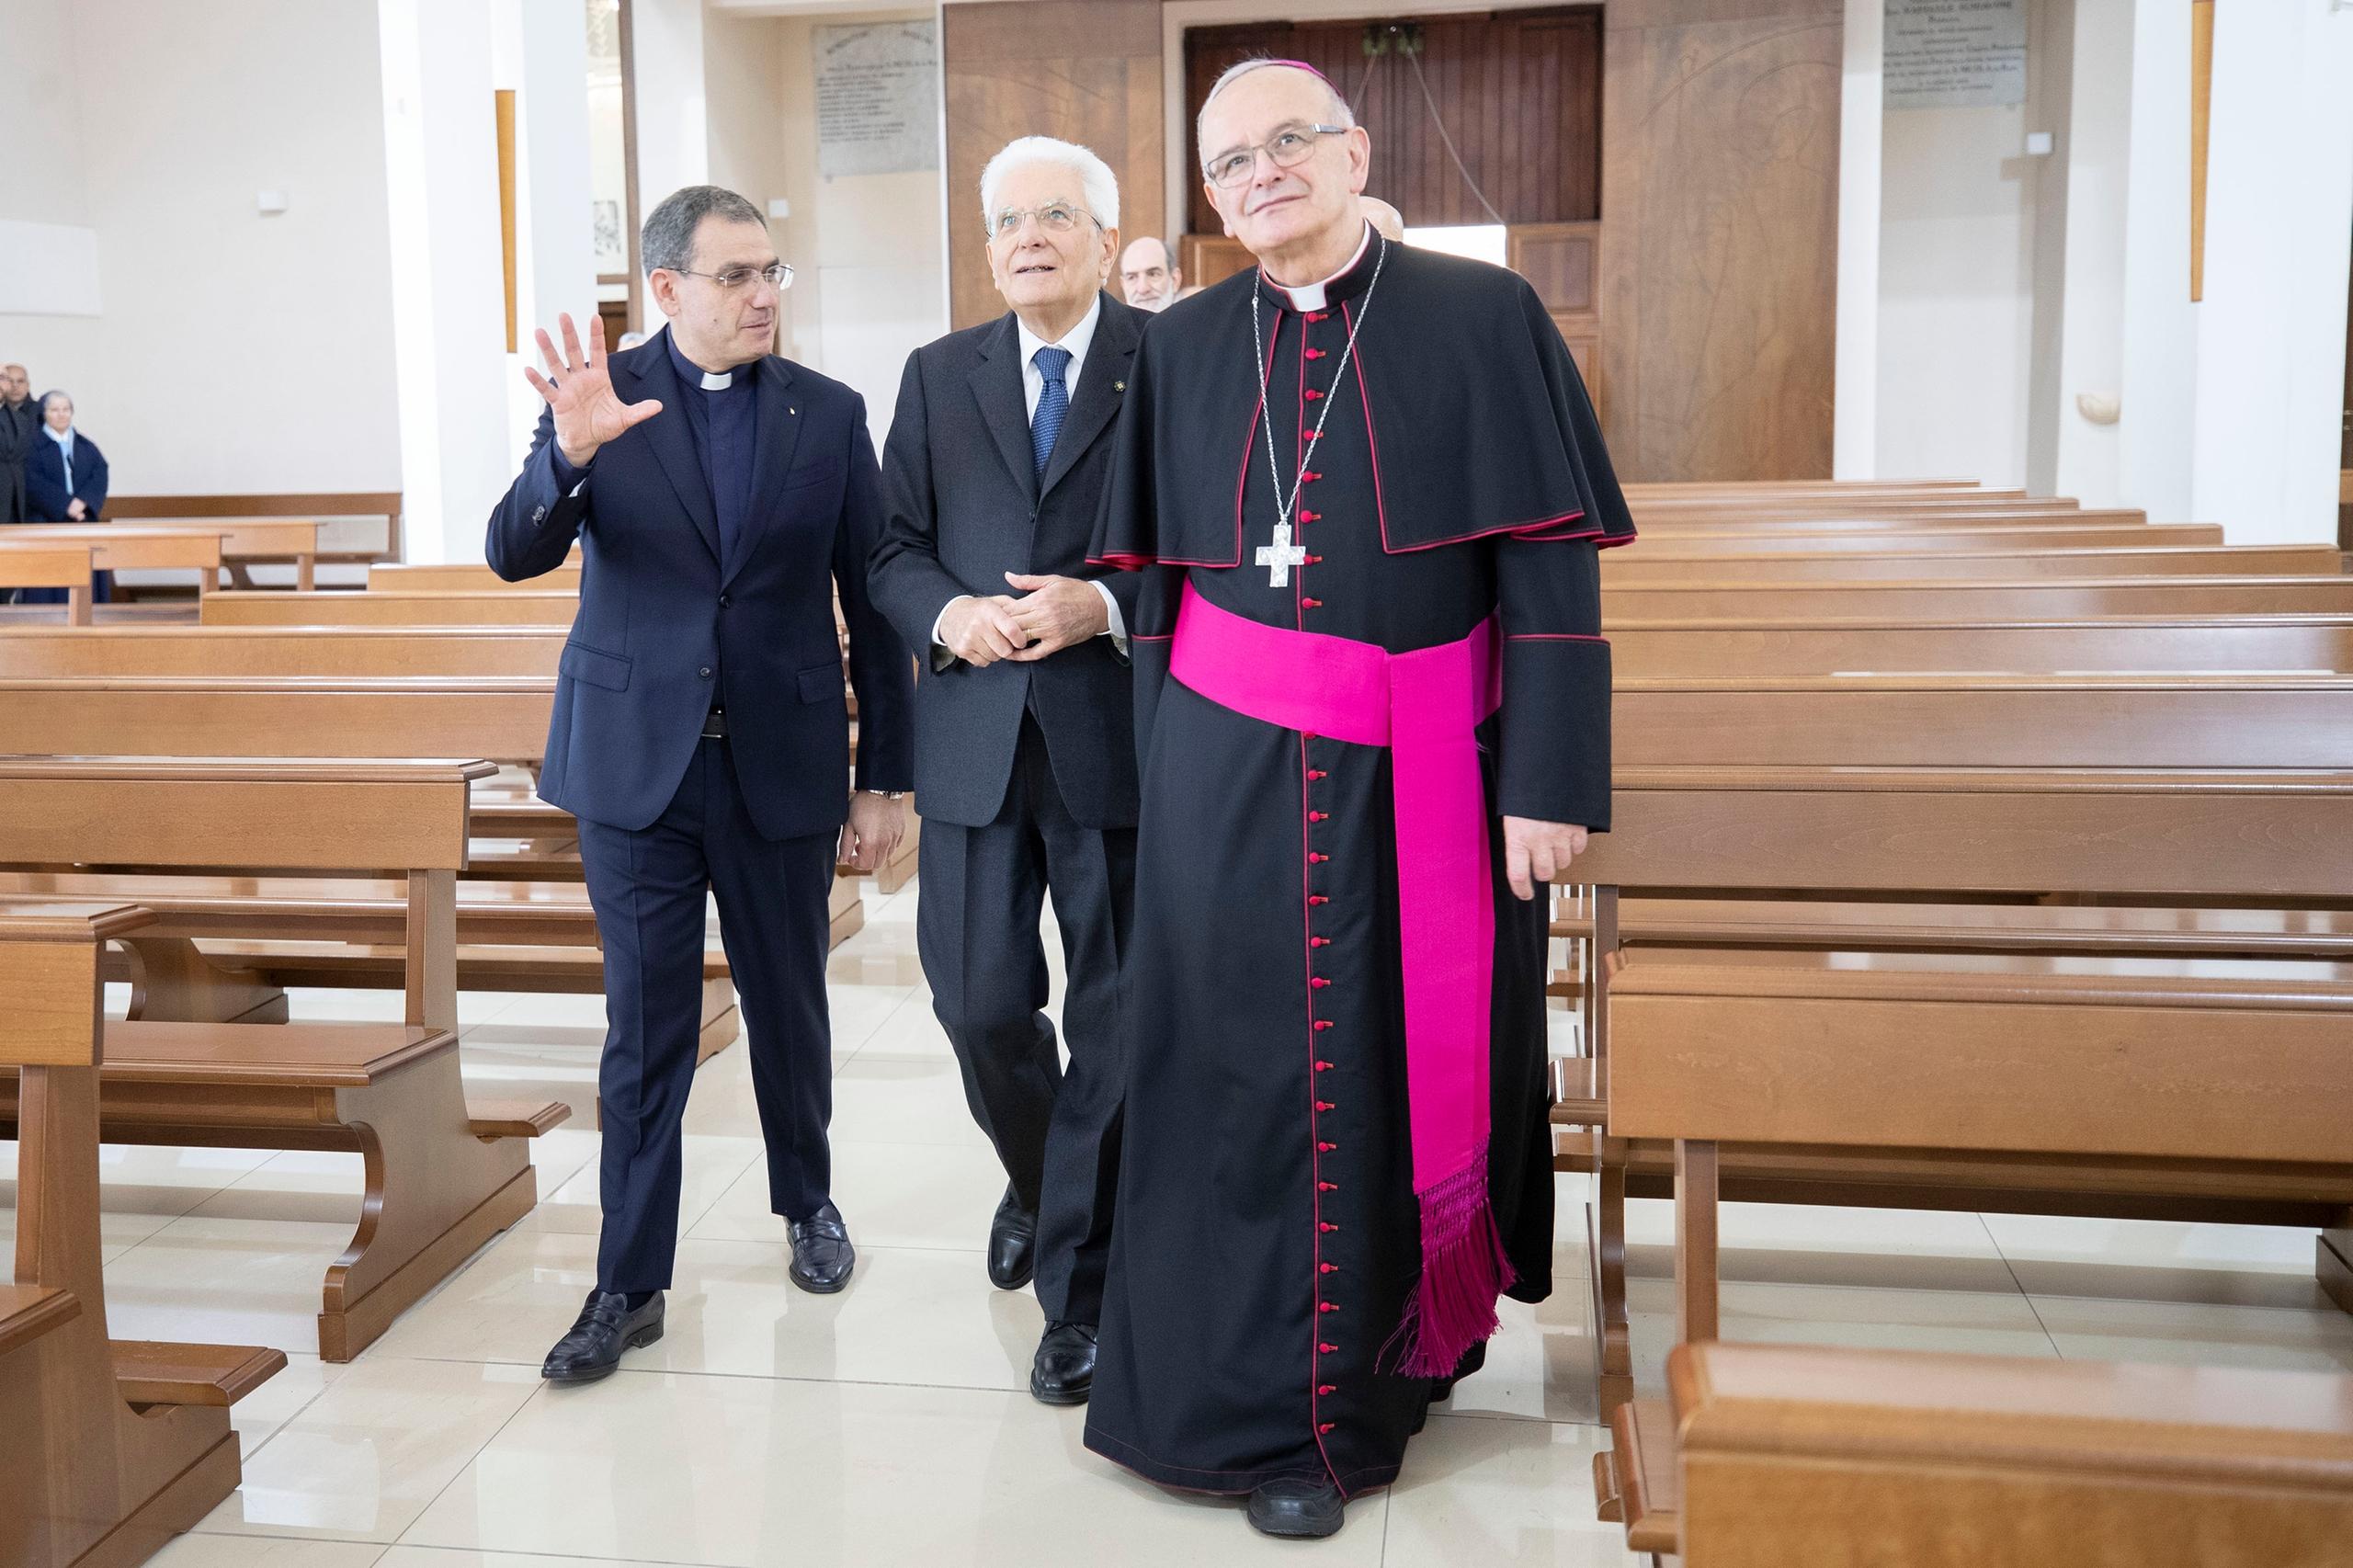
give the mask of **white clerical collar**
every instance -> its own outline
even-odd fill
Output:
[[[722,391],[729,389],[733,382],[733,372],[713,373],[706,371],[701,374],[700,386],[704,391]]]
[[[1326,291],[1329,285],[1354,269],[1363,257],[1373,232],[1368,222],[1358,246],[1347,263],[1324,279],[1309,285],[1294,288],[1273,283],[1289,295],[1295,309],[1303,313],[1326,308]]]
[[[1023,365],[1031,364],[1040,347],[1057,346],[1068,351],[1074,363],[1085,359],[1101,313],[1102,292],[1097,290],[1082,320],[1061,337],[1055,345],[1049,345],[1016,315],[1017,336]]]

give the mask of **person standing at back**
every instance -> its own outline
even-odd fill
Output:
[[[886,859],[904,832],[901,795],[912,783],[909,655],[868,597],[865,568],[881,522],[879,471],[858,393],[773,353],[780,290],[790,281],[758,210],[736,193],[699,185],[676,191],[653,210],[641,237],[651,292],[669,324],[641,347],[608,358],[594,315],[585,349],[565,315],[561,354],[543,329],[536,336],[549,374],[525,373],[548,403],[521,472],[489,519],[488,562],[510,582],[547,574],[582,547],[580,608],[563,653],[540,793],[578,817],[581,857],[604,950],[608,1028],[599,1072],[603,1224],[595,1290],[542,1368],[551,1381],[589,1381],[612,1372],[626,1349],[659,1339],[676,1245],[683,1115],[697,1060],[707,900],[713,893],[744,1021],[767,1158],[771,1208],[786,1221],[794,1284],[822,1294],[846,1287],[856,1257],[830,1189],[831,1040],[824,971],[829,949],[828,895],[837,857],[870,870]],[[849,673],[860,712],[855,796],[850,790],[849,726],[834,608],[835,590],[849,633]]]

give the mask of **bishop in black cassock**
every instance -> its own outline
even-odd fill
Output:
[[[1087,1446],[1165,1485],[1254,1495],[1252,1521],[1278,1534],[1328,1534],[1346,1497],[1391,1483],[1434,1394],[1476,1360],[1501,1291],[1531,1302],[1549,1294],[1553,1209],[1544,1073],[1547,906],[1506,885],[1502,817],[1605,830],[1609,817],[1609,659],[1599,634],[1597,548],[1634,537],[1578,372],[1534,290],[1511,271],[1386,241],[1358,219],[1362,239],[1336,276],[1292,289],[1253,268],[1154,317],[1136,356],[1094,555],[1146,574],[1132,628],[1142,786],[1135,922],[1125,974],[1128,1128]],[[1329,1523],[1259,1508],[1285,1492],[1324,1499]],[[1258,172],[1299,151],[1261,142]]]

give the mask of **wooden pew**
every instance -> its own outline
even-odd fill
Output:
[[[1634,551],[1614,551],[1603,554],[1605,588],[1703,579],[1713,582],[1878,581],[2158,578],[2228,575],[2326,578],[2341,572],[2343,556],[2333,547],[2111,547],[1927,552],[1857,551],[1819,553],[1744,552],[1714,547],[1679,550],[1668,545]]]
[[[314,587],[321,524],[313,518],[224,516],[218,518],[159,518],[141,521],[142,529],[163,528],[220,537],[222,548],[222,564],[235,586],[250,587],[249,567],[265,562],[290,562],[295,568],[297,587],[306,590]]]
[[[56,905],[32,910],[0,904],[0,991],[9,1008],[0,1026],[0,1068],[15,1074],[18,1104],[16,1244],[9,1282],[0,1288],[0,1561],[14,1568],[116,1568],[142,1562],[234,1492],[241,1475],[238,1436],[229,1426],[229,1407],[287,1364],[282,1351],[257,1347],[109,1340],[100,1238],[99,1064],[113,1042],[102,1040],[101,945],[137,930],[148,917],[137,908]]]
[[[1749,554],[1869,551],[1931,551],[2154,547],[2222,548],[2225,542],[2220,526],[2201,524],[2154,525],[2138,521],[2032,520],[2022,522],[1975,520],[1922,520],[1899,528],[1830,522],[1765,528],[1681,524],[1648,525],[1641,534],[1642,553],[1689,554],[1715,551]]]
[[[320,529],[317,560],[328,562],[369,562],[398,559],[404,551],[404,499],[400,492],[384,493],[347,493],[110,495],[108,511],[116,520],[148,519],[180,521],[257,518],[291,518],[315,522]]]
[[[112,523],[19,525],[11,528],[8,539],[21,544],[84,545],[89,549],[94,568],[104,571],[188,569],[195,572],[198,596],[201,598],[216,582],[222,557],[222,538],[216,532],[146,528]]]
[[[93,551],[85,545],[17,543],[0,535],[0,600],[5,600],[14,589],[25,588],[63,588],[70,596],[63,612],[69,625],[88,626],[92,620]]]
[[[517,588],[496,592],[457,593],[223,592],[206,597],[200,622],[208,626],[249,625],[295,626],[375,625],[407,626],[506,625],[570,626],[577,610],[577,594],[538,588]]]
[[[1574,877],[1592,886],[1592,953],[1608,956],[1621,947],[1620,891],[1787,897],[1793,891],[1856,899],[2004,899],[2024,903],[2055,893],[2207,908],[2234,904],[2345,911],[2353,880],[2353,771],[2256,768],[2134,770],[2089,768],[1773,767],[1723,766],[1618,768],[1613,827],[1577,859]],[[1732,1149],[1722,1162],[1726,1189],[1754,1200],[1996,1209],[2335,1227],[2353,1204],[2353,1152],[2340,1165],[2308,1167],[2030,1154],[1930,1156],[1913,1151]],[[1595,1284],[1605,1410],[1631,1395],[1624,1300],[1624,1198],[1663,1195],[1672,1150],[1623,1133],[1617,1108],[1615,986],[1603,965],[1587,965],[1588,1057],[1568,1064],[1554,1115],[1564,1167],[1596,1174]],[[2319,1255],[2324,1283],[2337,1270],[2325,1239]]]
[[[1736,619],[1762,615],[1783,619],[1959,620],[2094,619],[2122,615],[2188,616],[2353,612],[2353,577],[2340,576],[2187,576],[2159,579],[1856,582],[1786,579],[1766,582],[1681,581],[1667,583],[1605,584],[1602,600],[1605,632],[1621,619]]]
[[[0,728],[17,750],[46,755],[205,756],[230,735],[244,756],[301,758],[329,744],[353,757],[472,756],[535,766],[544,744],[554,683],[551,677],[355,679],[155,677],[120,676],[0,681]],[[560,993],[601,992],[602,966],[570,815],[534,798],[476,790],[471,823],[477,836],[522,840],[516,849],[476,848],[467,867],[460,977],[469,987]],[[261,926],[242,938],[212,928],[204,946],[143,955],[138,979],[143,1017],[220,1018],[283,1017],[283,987],[295,984],[383,985],[399,979],[395,958],[371,938],[332,930],[325,913],[296,890],[204,889],[232,901],[232,915]],[[741,1023],[725,956],[715,946],[705,954],[700,1035],[704,1058],[733,1041]],[[842,876],[831,889],[831,940],[836,947],[863,927],[865,913],[857,881]],[[473,910],[498,911],[518,900],[531,905],[529,926],[474,916]],[[381,891],[367,895],[373,918],[397,916],[397,903]],[[139,894],[176,917],[181,907],[150,888]]]
[[[404,1024],[129,1021],[111,1027],[101,1083],[108,1141],[297,1149],[353,1148],[367,1154],[363,1212],[350,1247],[327,1271],[319,1322],[321,1356],[347,1361],[488,1240],[532,1209],[537,1194],[525,1141],[562,1122],[569,1112],[561,1103],[469,1102],[458,1063],[455,885],[466,859],[468,788],[490,770],[480,762],[0,757],[0,867],[178,869],[247,866],[291,876],[391,873],[404,881]],[[0,1095],[0,1119],[15,1119],[19,1099]]]
[[[2170,1367],[1713,1342],[1679,1346],[1668,1358],[1680,1513],[1677,1533],[1685,1568],[1893,1563],[1999,1568],[2109,1562],[2141,1568],[2259,1568],[2343,1560],[2353,1535],[2353,1378],[2303,1371]]]
[[[1807,619],[1623,620],[1613,623],[1609,633],[1614,670],[1621,676],[1679,677],[1822,676],[1836,673],[1970,672],[2353,672],[2353,615],[2287,615],[2192,618],[2153,616],[2080,620],[1915,621]],[[7,643],[0,637],[0,668],[10,674],[37,672],[6,668]]]
[[[150,626],[86,629],[57,626],[0,626],[0,677],[110,676],[308,677],[373,676],[529,676],[552,678],[567,635],[562,628],[514,627],[401,628],[397,627],[298,628]]]
[[[1961,1157],[1970,1153],[2164,1167],[2277,1170],[2284,1180],[2353,1165],[2353,968],[2312,965],[2273,973],[2265,965],[2053,971],[1989,958],[1930,964],[1911,957],[1684,953],[1638,956],[1620,966],[1610,994],[1609,1117],[1612,1135],[1671,1142],[1677,1190],[1677,1339],[1687,1344],[1718,1338],[1718,1172],[1725,1147]],[[1933,1471],[1902,1483],[1907,1492],[1966,1504],[1941,1523],[2003,1562],[2049,1561],[1999,1550],[2007,1519],[1995,1498],[1946,1490],[1969,1481],[1972,1457],[1947,1450],[1911,1456]],[[2185,1430],[2208,1405],[2194,1400],[2139,1411],[2182,1462],[2165,1468],[2194,1495],[2225,1479],[2251,1433],[2231,1443]],[[1878,1551],[1887,1541],[1849,1494],[1808,1527],[1760,1499],[1753,1523],[1797,1539],[1839,1540],[1863,1528]],[[2353,1379],[2336,1392],[2336,1497],[2316,1518],[2353,1525]],[[1668,1409],[1635,1402],[1614,1414],[1619,1452],[1657,1454],[1647,1427],[1674,1424]],[[1859,1447],[1891,1460],[1874,1410],[1919,1397],[1885,1389],[1845,1414]],[[1612,1485],[1623,1467],[1597,1463],[1597,1493],[1658,1530],[1666,1508],[1654,1492],[1629,1498]],[[2043,1406],[2065,1449],[2091,1436],[2072,1425],[2115,1413],[2073,1407],[2053,1384]],[[1715,1512],[1696,1561],[1757,1562],[1724,1539],[1733,1519]],[[1683,1480],[1727,1487],[1711,1506],[1741,1509],[1732,1472],[1701,1467]],[[2214,1532],[2198,1529],[2196,1555],[2164,1551],[2159,1561],[2216,1562]],[[1954,1357],[1947,1379],[2003,1378]],[[1947,1392],[1964,1413],[1980,1403],[1957,1387]],[[1683,1420],[1695,1420],[1698,1403],[1687,1387]],[[2058,1515],[2038,1510],[2036,1528],[2048,1532]]]
[[[369,569],[368,592],[448,592],[491,593],[517,590],[578,592],[581,570],[576,551],[573,562],[517,584],[502,578],[483,562],[427,563],[382,563]]]

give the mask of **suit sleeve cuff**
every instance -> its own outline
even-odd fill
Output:
[[[1129,637],[1120,606],[1108,586],[1100,579],[1090,579],[1091,585],[1102,597],[1108,612],[1108,627],[1103,634],[1111,637],[1116,651],[1124,658],[1129,653]]]

